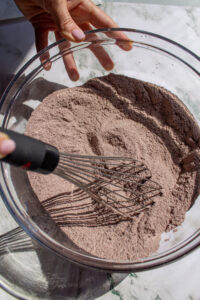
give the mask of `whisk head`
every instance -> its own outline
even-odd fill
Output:
[[[36,244],[34,244],[32,239],[24,232],[24,230],[19,227],[16,228],[0,236],[0,256],[6,254],[10,252],[30,251],[36,248],[37,247]]]
[[[122,157],[87,156],[72,154],[61,153],[59,163],[54,173],[69,181],[85,192],[89,195],[97,211],[111,212],[112,220],[116,220],[116,216],[118,217],[118,221],[131,219],[138,214],[152,206],[154,203],[154,197],[162,194],[160,185],[151,179],[152,175],[151,172],[144,163],[137,160],[133,160],[132,158]]]

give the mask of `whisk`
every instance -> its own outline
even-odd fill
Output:
[[[0,256],[6,254],[10,252],[30,251],[37,248],[37,246],[29,236],[19,227],[16,228],[2,235],[0,235]]]
[[[162,194],[160,185],[151,179],[152,175],[151,172],[144,163],[129,157],[90,156],[74,154],[64,153],[59,152],[57,148],[33,138],[5,129],[0,130],[6,134],[17,143],[15,151],[3,159],[7,163],[24,168],[24,169],[40,173],[47,174],[52,173],[61,177],[72,183],[79,189],[85,192],[90,198],[96,210],[102,210],[102,208],[108,213],[110,212],[123,220],[133,219],[133,217],[154,204],[154,197]],[[86,212],[82,212],[84,218]]]

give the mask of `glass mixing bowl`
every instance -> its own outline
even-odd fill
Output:
[[[45,96],[54,91],[66,87],[80,86],[91,78],[107,74],[90,50],[95,48],[101,50],[103,46],[115,63],[113,73],[125,75],[153,83],[164,87],[179,97],[192,113],[199,124],[200,120],[200,58],[189,50],[170,40],[152,33],[131,29],[103,29],[87,32],[87,40],[79,44],[75,44],[69,47],[64,40],[55,43],[32,58],[17,74],[6,90],[2,98],[0,112],[3,116],[3,126],[22,133],[25,131],[26,125],[32,111],[38,106]],[[197,199],[192,207],[187,213],[183,224],[174,231],[162,234],[159,250],[152,255],[136,261],[113,261],[96,257],[86,254],[78,248],[69,240],[52,220],[43,208],[31,188],[26,172],[15,168],[1,162],[0,181],[2,197],[10,212],[16,220],[29,235],[58,254],[70,260],[86,266],[113,271],[133,271],[146,270],[169,262],[182,256],[200,244],[200,220],[199,216],[200,206],[200,198]],[[62,59],[72,53],[74,55],[80,74],[80,79],[76,82],[72,82],[67,75]],[[114,31],[125,31],[134,44],[132,51],[122,51],[118,45],[126,42],[122,40],[115,40]],[[43,65],[40,61],[40,55],[44,56],[48,50],[51,57]],[[47,72],[44,68],[50,61],[53,67]]]

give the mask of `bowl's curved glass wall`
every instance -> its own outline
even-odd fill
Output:
[[[113,59],[115,66],[112,72],[147,81],[164,87],[179,97],[193,114],[200,125],[200,59],[188,50],[173,42],[153,34],[129,29],[127,33],[133,43],[133,50],[123,52],[117,44],[127,43],[107,36],[99,29],[96,37],[88,33],[86,42],[68,47],[64,41],[51,45],[48,50],[50,55],[49,61],[52,65],[50,71],[46,71],[41,64],[39,56],[35,56],[16,76],[6,91],[2,99],[0,113],[4,116],[3,125],[8,128],[23,133],[31,113],[49,93],[62,88],[83,85],[88,79],[107,74],[91,51],[91,47],[103,47]],[[164,234],[158,251],[150,257],[134,262],[114,262],[89,256],[79,249],[67,238],[44,210],[31,188],[26,173],[22,170],[18,170],[5,164],[1,164],[0,178],[2,194],[6,204],[16,219],[28,233],[50,248],[67,258],[85,265],[107,269],[126,271],[135,270],[144,270],[172,260],[186,253],[200,243],[200,219],[198,215],[200,208],[200,200],[198,199],[188,213],[182,226],[178,227],[177,231]],[[80,73],[80,79],[76,82],[72,82],[67,75],[63,62],[63,57],[73,53]],[[113,35],[109,30],[109,36]]]

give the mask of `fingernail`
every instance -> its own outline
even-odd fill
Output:
[[[51,68],[51,64],[52,66],[51,62],[48,62],[44,64],[43,67],[46,71],[49,71]]]
[[[62,36],[68,40],[74,42],[75,40],[76,39],[72,36],[73,35],[65,31],[64,31],[60,33],[62,34]]]
[[[114,64],[110,63],[109,63],[105,65],[105,69],[108,71],[112,70],[114,66]]]
[[[122,48],[127,51],[131,50],[133,46],[133,42],[131,41],[127,42],[125,42],[122,44]]]
[[[7,140],[3,140],[0,145],[0,152],[3,156],[4,155],[8,154],[15,150],[16,145],[14,141],[9,139],[5,139]]]
[[[85,39],[85,35],[84,32],[78,29],[74,29],[72,32],[73,37],[78,40],[80,41],[84,39]]]
[[[78,72],[77,72],[73,70],[73,71],[70,72],[70,77],[72,81],[76,81],[79,79],[79,75]]]

